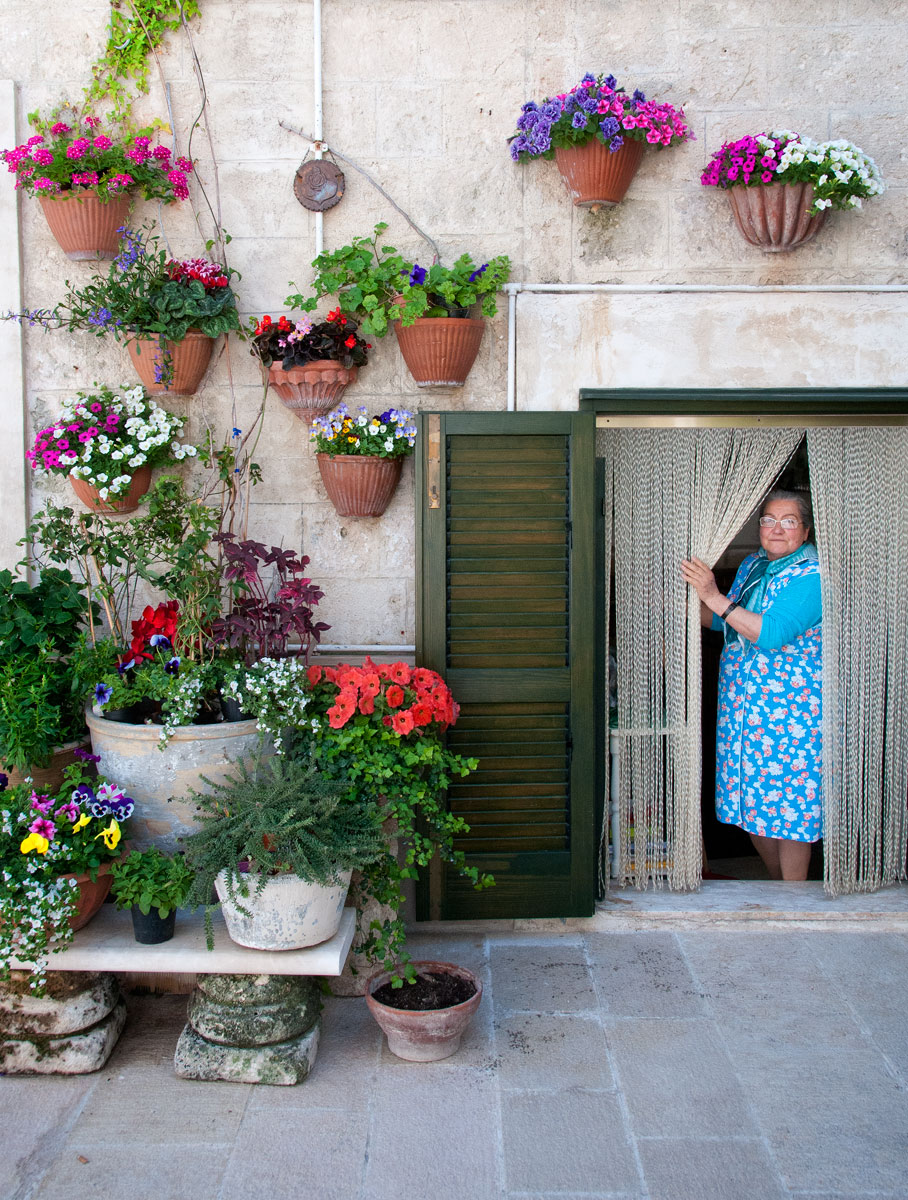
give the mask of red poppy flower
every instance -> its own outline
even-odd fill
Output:
[[[411,683],[418,691],[430,689],[441,682],[440,678],[437,673],[429,669],[420,667],[414,670],[411,677]]]
[[[391,684],[387,689],[385,695],[386,700],[390,708],[399,708],[404,701],[404,694],[403,689],[395,684]]]
[[[412,713],[415,725],[421,727],[430,724],[433,718],[431,706],[425,703],[417,703],[411,708],[410,712]]]
[[[316,665],[310,665],[307,669],[307,675],[308,681],[311,686],[316,686],[321,680],[323,672],[321,667]]]
[[[360,691],[362,695],[374,696],[378,694],[381,688],[381,681],[378,674],[374,671],[362,673],[360,681]]]
[[[375,704],[373,695],[369,694],[362,694],[359,700],[358,706],[359,712],[365,715],[371,715],[374,711]]]
[[[405,663],[401,662],[397,662],[390,666],[389,675],[394,682],[402,685],[406,685],[410,682],[412,674],[411,668]]]

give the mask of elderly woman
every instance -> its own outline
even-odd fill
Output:
[[[720,593],[712,571],[696,557],[682,562],[681,573],[701,601],[701,623],[725,634],[719,681],[716,806],[719,820],[747,830],[772,879],[806,880],[812,844],[822,836],[821,763],[821,588],[816,548],[810,543],[811,515],[808,499],[797,493],[774,489],[764,503],[759,521],[761,549],[744,560],[727,595]]]

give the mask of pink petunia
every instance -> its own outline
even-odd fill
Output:
[[[34,833],[51,841],[56,833],[56,828],[52,821],[38,817],[29,827],[29,832]]]

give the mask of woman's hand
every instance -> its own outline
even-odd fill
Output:
[[[681,573],[686,583],[693,587],[702,603],[715,612],[720,611],[719,599],[726,600],[719,591],[713,572],[707,565],[697,558],[693,558],[681,562]]]

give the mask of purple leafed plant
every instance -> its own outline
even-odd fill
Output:
[[[303,657],[307,662],[312,643],[318,643],[323,632],[331,627],[326,623],[313,621],[313,608],[325,593],[303,574],[310,561],[309,557],[273,546],[269,549],[262,544],[250,539],[238,541],[234,534],[222,533],[214,538],[221,546],[225,561],[223,573],[232,593],[229,613],[213,622],[211,636],[213,643],[241,650],[247,666],[261,659],[294,656]],[[271,579],[263,578],[262,571],[272,567]],[[288,651],[290,642],[299,643],[299,650]]]

